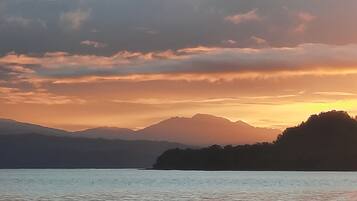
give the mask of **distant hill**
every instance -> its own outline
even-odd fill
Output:
[[[232,122],[227,119],[210,115],[202,114],[198,114],[190,118],[178,117],[172,118],[162,121],[157,124],[148,127],[136,132],[137,139],[156,140],[162,140],[187,144],[201,145],[222,144],[222,145],[229,144],[246,144],[260,142],[273,141],[281,131],[279,130],[263,128],[257,128],[241,121]]]
[[[352,170],[357,171],[357,121],[345,112],[339,111],[332,111],[311,116],[307,121],[296,127],[286,129],[273,143],[264,143],[251,145],[237,146],[227,146],[223,147],[216,145],[207,148],[195,150],[196,149],[175,149],[169,150],[159,157],[153,168],[160,169],[204,170]]]
[[[27,123],[19,122],[14,120],[6,119],[0,119],[0,135],[16,135],[28,133],[34,133],[46,135],[62,136],[66,136],[70,134],[71,133],[64,130],[57,129],[45,127],[38,125]]]
[[[77,137],[92,138],[111,139],[133,140],[136,138],[134,137],[135,131],[130,129],[125,128],[107,127],[101,127],[97,128],[94,128],[81,131],[73,132],[72,134]]]
[[[228,144],[247,144],[261,142],[272,142],[281,132],[280,130],[254,127],[241,121],[233,122],[227,119],[204,114],[198,114],[190,118],[180,117],[176,117],[165,120],[158,123],[136,131],[129,129],[123,128],[103,127],[74,132],[69,132],[62,130],[48,128],[36,125],[7,120],[0,121],[0,134],[16,134],[35,133],[49,135],[56,135],[72,137],[76,137],[96,139],[109,139],[138,140],[165,141],[194,145],[204,145],[219,144],[223,145]]]
[[[147,168],[152,166],[158,156],[168,149],[177,148],[182,148],[189,147],[181,144],[164,142],[136,141],[110,140],[96,139],[72,138],[33,134],[20,135],[0,135],[0,168]]]
[[[82,132],[70,132],[12,120],[4,119],[0,119],[0,168],[80,168],[84,167],[93,168],[146,168],[152,166],[158,156],[168,149],[180,147],[188,147],[188,146],[176,143],[143,141],[136,141],[114,140],[120,138],[126,139],[133,131],[129,129],[107,128],[90,129]],[[108,140],[94,139],[87,139],[90,138],[105,138]],[[100,136],[96,135],[100,132]]]

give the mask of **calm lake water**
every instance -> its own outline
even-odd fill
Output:
[[[129,200],[148,201],[156,200],[181,201],[186,200],[225,201],[237,200],[248,201],[290,201],[320,201],[332,201],[357,200],[357,173],[342,172],[338,173],[334,172],[214,172],[192,171],[164,171],[142,170],[105,170],[83,169],[81,170],[0,170],[0,201],[41,200],[56,200],[85,201],[91,200],[100,201],[117,200],[124,201]]]

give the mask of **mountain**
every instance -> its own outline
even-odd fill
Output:
[[[63,130],[45,127],[33,124],[25,123],[7,119],[0,119],[0,135],[6,134],[7,135],[16,135],[28,133],[34,133],[46,135],[65,136],[69,135],[71,133]]]
[[[335,171],[350,170],[357,171],[357,146],[357,121],[345,112],[341,111],[330,111],[317,115],[313,115],[305,122],[298,126],[286,129],[273,143],[263,143],[251,145],[231,146],[222,147],[217,145],[201,149],[173,149],[167,151],[159,157],[153,168],[158,169],[204,170],[302,170],[317,171],[330,170]]]
[[[132,140],[136,137],[134,137],[135,131],[130,129],[125,128],[107,127],[100,127],[98,128],[94,128],[81,131],[73,132],[72,134],[77,137],[92,138],[112,139]]]
[[[145,128],[136,132],[137,139],[154,140],[162,140],[187,144],[201,145],[218,144],[243,144],[260,142],[273,141],[281,131],[279,130],[263,128],[257,128],[241,121],[233,122],[227,119],[204,114],[197,114],[191,118],[179,117],[170,118],[159,123]]]
[[[166,141],[192,145],[229,144],[245,144],[268,141],[272,142],[281,131],[280,130],[254,127],[241,121],[233,122],[227,119],[205,114],[198,114],[190,118],[180,117],[176,117],[165,120],[140,130],[135,131],[130,129],[123,128],[103,127],[74,132],[69,132],[61,130],[48,128],[36,125],[7,120],[0,121],[0,134],[20,134],[31,133],[51,135],[56,135],[72,137],[76,137],[98,139],[111,139],[134,140]]]
[[[147,168],[152,166],[158,156],[168,149],[177,148],[184,148],[189,146],[175,143],[162,142],[111,140],[63,137],[44,135],[32,134],[18,135],[0,135],[0,168]]]

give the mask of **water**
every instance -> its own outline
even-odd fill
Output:
[[[104,201],[117,200],[124,201],[128,200],[147,201],[157,200],[180,201],[192,200],[217,201],[233,200],[246,201],[321,201],[332,201],[357,200],[357,173],[344,172],[227,172],[181,171],[128,170],[105,170],[84,169],[80,170],[0,170],[0,201],[20,201],[25,200],[54,201],[58,200],[73,201]]]

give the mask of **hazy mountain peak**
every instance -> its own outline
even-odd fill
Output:
[[[193,114],[192,118],[221,118],[210,114],[198,113],[194,115]]]
[[[239,124],[243,126],[253,127],[255,127],[243,121],[239,120],[234,123]]]
[[[231,121],[225,118],[219,117],[213,115],[207,114],[203,114],[199,113],[195,115],[191,118],[194,120],[199,120],[212,121],[216,121],[217,123],[220,122],[232,123]]]
[[[175,117],[164,120],[158,123],[137,131],[138,135],[139,136],[145,139],[152,140],[162,140],[187,144],[201,145],[214,144],[242,144],[260,142],[273,141],[280,132],[279,130],[261,128],[257,128],[241,121],[233,122],[225,118],[219,117],[212,115],[198,113],[191,118],[183,117]]]
[[[192,118],[220,118],[218,117],[213,115],[200,113],[195,114]]]
[[[192,117],[192,119],[197,120],[211,121],[212,122],[218,124],[220,123],[231,124],[233,125],[234,124],[241,126],[254,128],[255,127],[241,120],[239,120],[234,122],[226,118],[214,116],[215,115],[205,114],[198,113]]]

